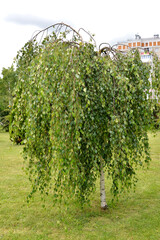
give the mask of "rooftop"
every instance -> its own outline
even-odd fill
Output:
[[[121,43],[131,42],[140,41],[154,41],[152,40],[158,41],[156,40],[160,41],[160,37],[159,34],[154,34],[153,37],[146,38],[142,38],[140,35],[136,34],[135,37],[135,39],[129,39],[125,41],[118,42],[118,44]]]

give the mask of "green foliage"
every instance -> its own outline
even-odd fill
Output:
[[[7,131],[9,130],[9,116],[12,105],[12,95],[13,89],[17,80],[17,76],[16,72],[13,67],[14,66],[12,66],[7,69],[8,68],[3,68],[2,71],[2,78],[0,78],[0,122],[2,126],[3,129]]]
[[[160,94],[160,61],[157,55],[155,54],[153,54],[153,67],[151,75],[152,83],[152,89],[155,89],[153,90],[154,96],[153,113],[153,119],[154,123],[153,127],[156,129],[158,129],[160,126],[160,104],[159,100]]]
[[[126,188],[128,189],[137,183],[136,170],[138,165],[142,166],[144,162],[148,163],[150,159],[149,152],[149,146],[147,132],[151,119],[152,114],[151,101],[147,101],[147,95],[149,95],[150,86],[149,82],[150,68],[141,62],[138,51],[129,53],[124,55],[115,51],[113,56],[109,55],[103,56],[95,51],[95,46],[91,43],[85,43],[80,40],[79,35],[74,36],[74,41],[68,41],[64,32],[58,39],[55,31],[52,36],[46,38],[39,47],[35,41],[27,43],[17,56],[18,82],[15,92],[15,96],[10,130],[12,139],[16,141],[17,136],[24,140],[24,156],[27,166],[27,170],[33,189],[30,196],[38,190],[43,194],[53,193],[55,200],[63,198],[65,192],[65,196],[76,196],[82,204],[85,202],[94,188],[96,179],[99,175],[100,159],[103,158],[105,165],[105,169],[112,180],[112,184],[111,189],[114,196],[117,196],[120,192]]]
[[[158,98],[160,94],[160,61],[157,55],[155,54],[153,54],[153,68],[151,76],[152,80],[152,86],[154,90],[155,88],[155,93],[157,96]]]
[[[29,42],[25,44],[25,45],[18,53],[15,60],[16,66],[16,70],[18,77],[17,83],[13,93],[14,97],[14,100],[11,114],[10,119],[10,139],[17,144],[21,142],[25,139],[25,131],[26,111],[26,107],[28,95],[28,78],[30,74],[30,66],[31,62],[34,58],[36,55],[38,51],[36,47],[33,42]]]
[[[153,128],[155,129],[159,129],[160,127],[160,104],[156,102],[153,109],[153,122],[154,120]]]

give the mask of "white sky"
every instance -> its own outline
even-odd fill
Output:
[[[120,40],[126,40],[132,37],[133,39],[135,34],[139,34],[143,37],[151,37],[155,34],[160,34],[160,0],[154,0],[150,1],[146,0],[97,0],[99,1],[93,0],[47,0],[43,1],[37,0],[5,0],[0,2],[0,27],[1,31],[0,38],[0,74],[3,67],[7,68],[11,66],[13,59],[16,55],[17,51],[30,39],[34,31],[42,29],[58,22],[64,22],[70,25],[77,30],[81,27],[94,34],[97,45],[103,42],[107,42],[112,44]]]

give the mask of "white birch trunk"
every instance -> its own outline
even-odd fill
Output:
[[[106,210],[108,207],[106,201],[105,186],[105,181],[103,169],[103,161],[101,158],[100,167],[100,193],[101,205],[101,209]]]

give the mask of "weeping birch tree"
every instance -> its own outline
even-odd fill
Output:
[[[138,51],[130,52],[125,55],[106,45],[97,50],[91,34],[89,41],[85,42],[80,34],[82,30],[76,31],[66,24],[60,23],[41,31],[20,50],[15,61],[19,70],[19,77],[16,89],[10,127],[11,136],[13,140],[20,134],[20,126],[23,131],[24,157],[29,178],[32,184],[32,190],[30,197],[38,190],[43,194],[51,194],[56,201],[73,196],[83,205],[88,199],[95,187],[96,180],[100,178],[101,209],[107,209],[105,190],[105,173],[112,179],[111,190],[114,196],[118,196],[125,188],[129,189],[136,184],[136,169],[138,165],[142,166],[150,161],[147,131],[152,116],[151,103],[146,99],[150,89],[149,76],[149,67],[144,65],[141,61]],[[52,33],[44,38],[45,31],[52,29]],[[35,40],[39,38],[40,44]]]

